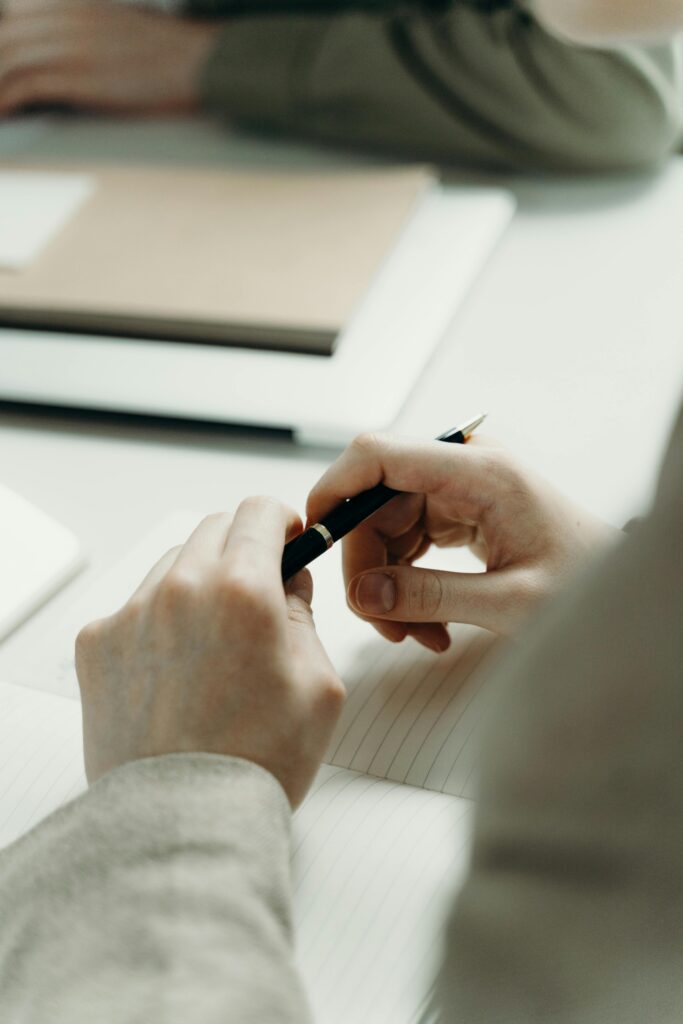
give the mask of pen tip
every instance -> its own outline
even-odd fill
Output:
[[[461,432],[465,437],[469,437],[482,423],[487,417],[488,413],[484,412],[473,419],[464,426],[460,428]]]

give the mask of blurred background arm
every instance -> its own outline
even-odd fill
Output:
[[[675,43],[600,50],[581,48],[546,30],[521,4],[427,3],[366,5],[364,9],[337,6],[326,12],[239,14],[244,7],[214,0],[189,0],[189,14],[231,14],[201,76],[203,101],[213,109],[242,124],[360,147],[382,148],[420,159],[524,169],[604,169],[640,167],[658,162],[676,147],[682,135],[683,79]]]
[[[576,45],[543,26],[527,6],[507,0],[477,3],[436,0],[398,4],[389,0],[326,4],[311,0],[187,0],[178,17],[174,0],[101,0],[11,0],[0,23],[0,116],[37,104],[64,103],[105,112],[146,113],[210,110],[233,123],[272,133],[397,154],[411,159],[519,170],[605,170],[642,168],[657,164],[680,145],[683,118],[683,66],[680,42],[595,48]]]

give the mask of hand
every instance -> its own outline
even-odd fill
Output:
[[[177,752],[204,752],[241,757],[263,766],[279,780],[294,807],[303,799],[322,758],[343,702],[344,690],[315,633],[310,606],[312,587],[310,573],[300,573],[283,588],[280,570],[284,540],[301,529],[300,519],[271,499],[250,499],[241,504],[233,521],[221,514],[204,520],[183,547],[169,552],[152,570],[126,605],[115,615],[88,625],[77,637],[76,666],[82,697],[86,771],[90,782],[125,762]]]
[[[461,622],[479,625],[498,633],[510,634],[535,604],[560,586],[589,551],[604,544],[620,532],[580,510],[553,488],[516,462],[505,450],[479,437],[464,445],[415,441],[380,435],[364,435],[356,439],[324,475],[309,496],[307,510],[309,524],[320,520],[339,502],[383,481],[391,487],[410,493],[397,497],[344,539],[343,564],[349,605],[355,612],[372,623],[384,637],[398,643],[409,634],[432,650],[444,651],[451,643],[445,622]],[[433,544],[439,547],[469,545],[487,566],[483,573],[456,573],[411,567]]]
[[[222,27],[214,23],[187,20],[127,7],[103,0],[23,0],[8,7],[0,21],[0,117],[35,103],[62,103],[109,112],[167,113],[188,111],[198,107],[200,73]]]

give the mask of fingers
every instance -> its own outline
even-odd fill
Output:
[[[224,567],[230,566],[231,572],[236,575],[242,575],[269,583],[276,583],[281,592],[281,566],[283,549],[287,537],[303,528],[301,521],[295,512],[273,498],[265,497],[247,498],[240,504],[228,532],[222,559]]]
[[[310,493],[307,505],[308,522],[318,521],[339,502],[381,482],[400,491],[430,495],[448,491],[451,502],[460,501],[465,507],[478,509],[493,501],[492,482],[487,474],[492,450],[481,446],[450,445],[437,441],[419,441],[377,434],[359,436],[326,472]],[[473,518],[471,513],[464,518]]]
[[[297,678],[308,684],[310,693],[318,699],[322,698],[324,705],[320,710],[325,715],[331,713],[335,718],[345,697],[345,689],[316,632],[311,606],[313,591],[313,580],[309,571],[304,569],[289,580],[285,586],[286,599],[290,629],[290,651],[296,667]]]
[[[234,518],[229,513],[218,513],[205,517],[194,530],[184,545],[177,546],[164,554],[152,568],[132,595],[131,600],[145,599],[151,595],[171,569],[199,573],[203,570],[214,568],[227,557],[238,572],[244,570],[251,576],[258,576],[259,572],[268,570],[272,576],[273,565],[277,570],[277,579],[279,584],[282,549],[287,535],[301,529],[301,519],[293,512],[271,498],[252,498],[243,502]],[[290,581],[289,589],[310,603],[312,588],[310,574],[300,573]]]
[[[313,582],[311,574],[306,568],[297,573],[286,582],[285,587],[285,592],[289,602],[290,597],[297,599],[310,607],[313,595]]]
[[[410,623],[433,623],[456,622],[473,624],[501,633],[508,633],[512,625],[534,599],[533,578],[521,570],[503,570],[492,573],[457,573],[398,566],[366,572],[351,580],[348,590],[349,604],[361,614],[377,619]]]
[[[216,513],[205,518],[200,522],[178,554],[176,563],[178,568],[199,568],[211,565],[223,555],[232,519],[231,515],[227,513]]]
[[[371,519],[357,527],[345,540],[342,549],[343,574],[347,585],[360,572],[371,567],[381,567],[388,564],[387,548],[384,540],[374,527]],[[375,621],[371,615],[362,614],[362,617],[370,620],[379,633],[391,642],[401,642],[408,633],[404,624],[398,623]],[[358,608],[354,607],[354,611],[358,612]]]

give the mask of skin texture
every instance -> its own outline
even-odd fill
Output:
[[[9,115],[29,105],[40,103],[63,103],[104,112],[161,114],[193,111],[198,107],[200,74],[221,29],[220,25],[180,19],[100,0],[13,0],[0,19],[0,116]]]
[[[283,590],[280,568],[284,543],[304,528],[298,517],[272,498],[251,498],[241,504],[233,520],[224,513],[204,519],[184,546],[166,553],[119,612],[83,628],[76,642],[76,666],[82,697],[86,773],[90,783],[125,762],[177,752],[204,752],[241,757],[263,766],[280,781],[293,807],[298,805],[312,782],[343,704],[344,690],[315,632],[311,610],[311,574],[301,572]],[[382,480],[410,494],[400,497],[351,534],[344,545],[344,569],[351,607],[394,642],[410,634],[434,650],[444,650],[450,642],[444,621],[472,622],[502,633],[511,633],[536,602],[556,589],[588,553],[618,533],[579,510],[548,485],[517,464],[506,451],[482,438],[463,447],[367,434],[358,438],[327,472],[308,498],[309,520],[315,521],[340,500]],[[411,563],[430,546],[471,545],[486,562],[486,573],[458,574],[413,568]],[[375,582],[388,574],[394,587],[395,608],[381,617],[361,607],[363,574]]]
[[[273,499],[260,498],[243,501],[234,518],[216,514],[204,520],[182,548],[172,550],[155,566],[119,613],[86,626],[76,641],[76,665],[82,698],[86,772],[91,783],[113,768],[138,759],[179,752],[202,752],[236,756],[260,764],[279,780],[294,808],[303,798],[318,767],[343,703],[344,689],[318,639],[311,615],[312,584],[309,573],[300,573],[283,589],[279,568],[286,537],[301,530],[300,519]]]
[[[409,493],[394,500],[346,537],[342,555],[349,606],[373,624],[384,637],[397,643],[409,634],[433,650],[445,650],[450,642],[444,622],[472,623],[505,635],[514,632],[530,610],[564,583],[591,551],[602,547],[620,532],[586,513],[514,460],[506,450],[483,438],[473,438],[466,446],[408,440],[384,435],[362,435],[340,456],[310,493],[307,509],[309,524],[320,520],[338,502],[380,482]],[[457,573],[416,568],[412,565],[433,545],[440,547],[469,545],[486,566],[485,573]]]

